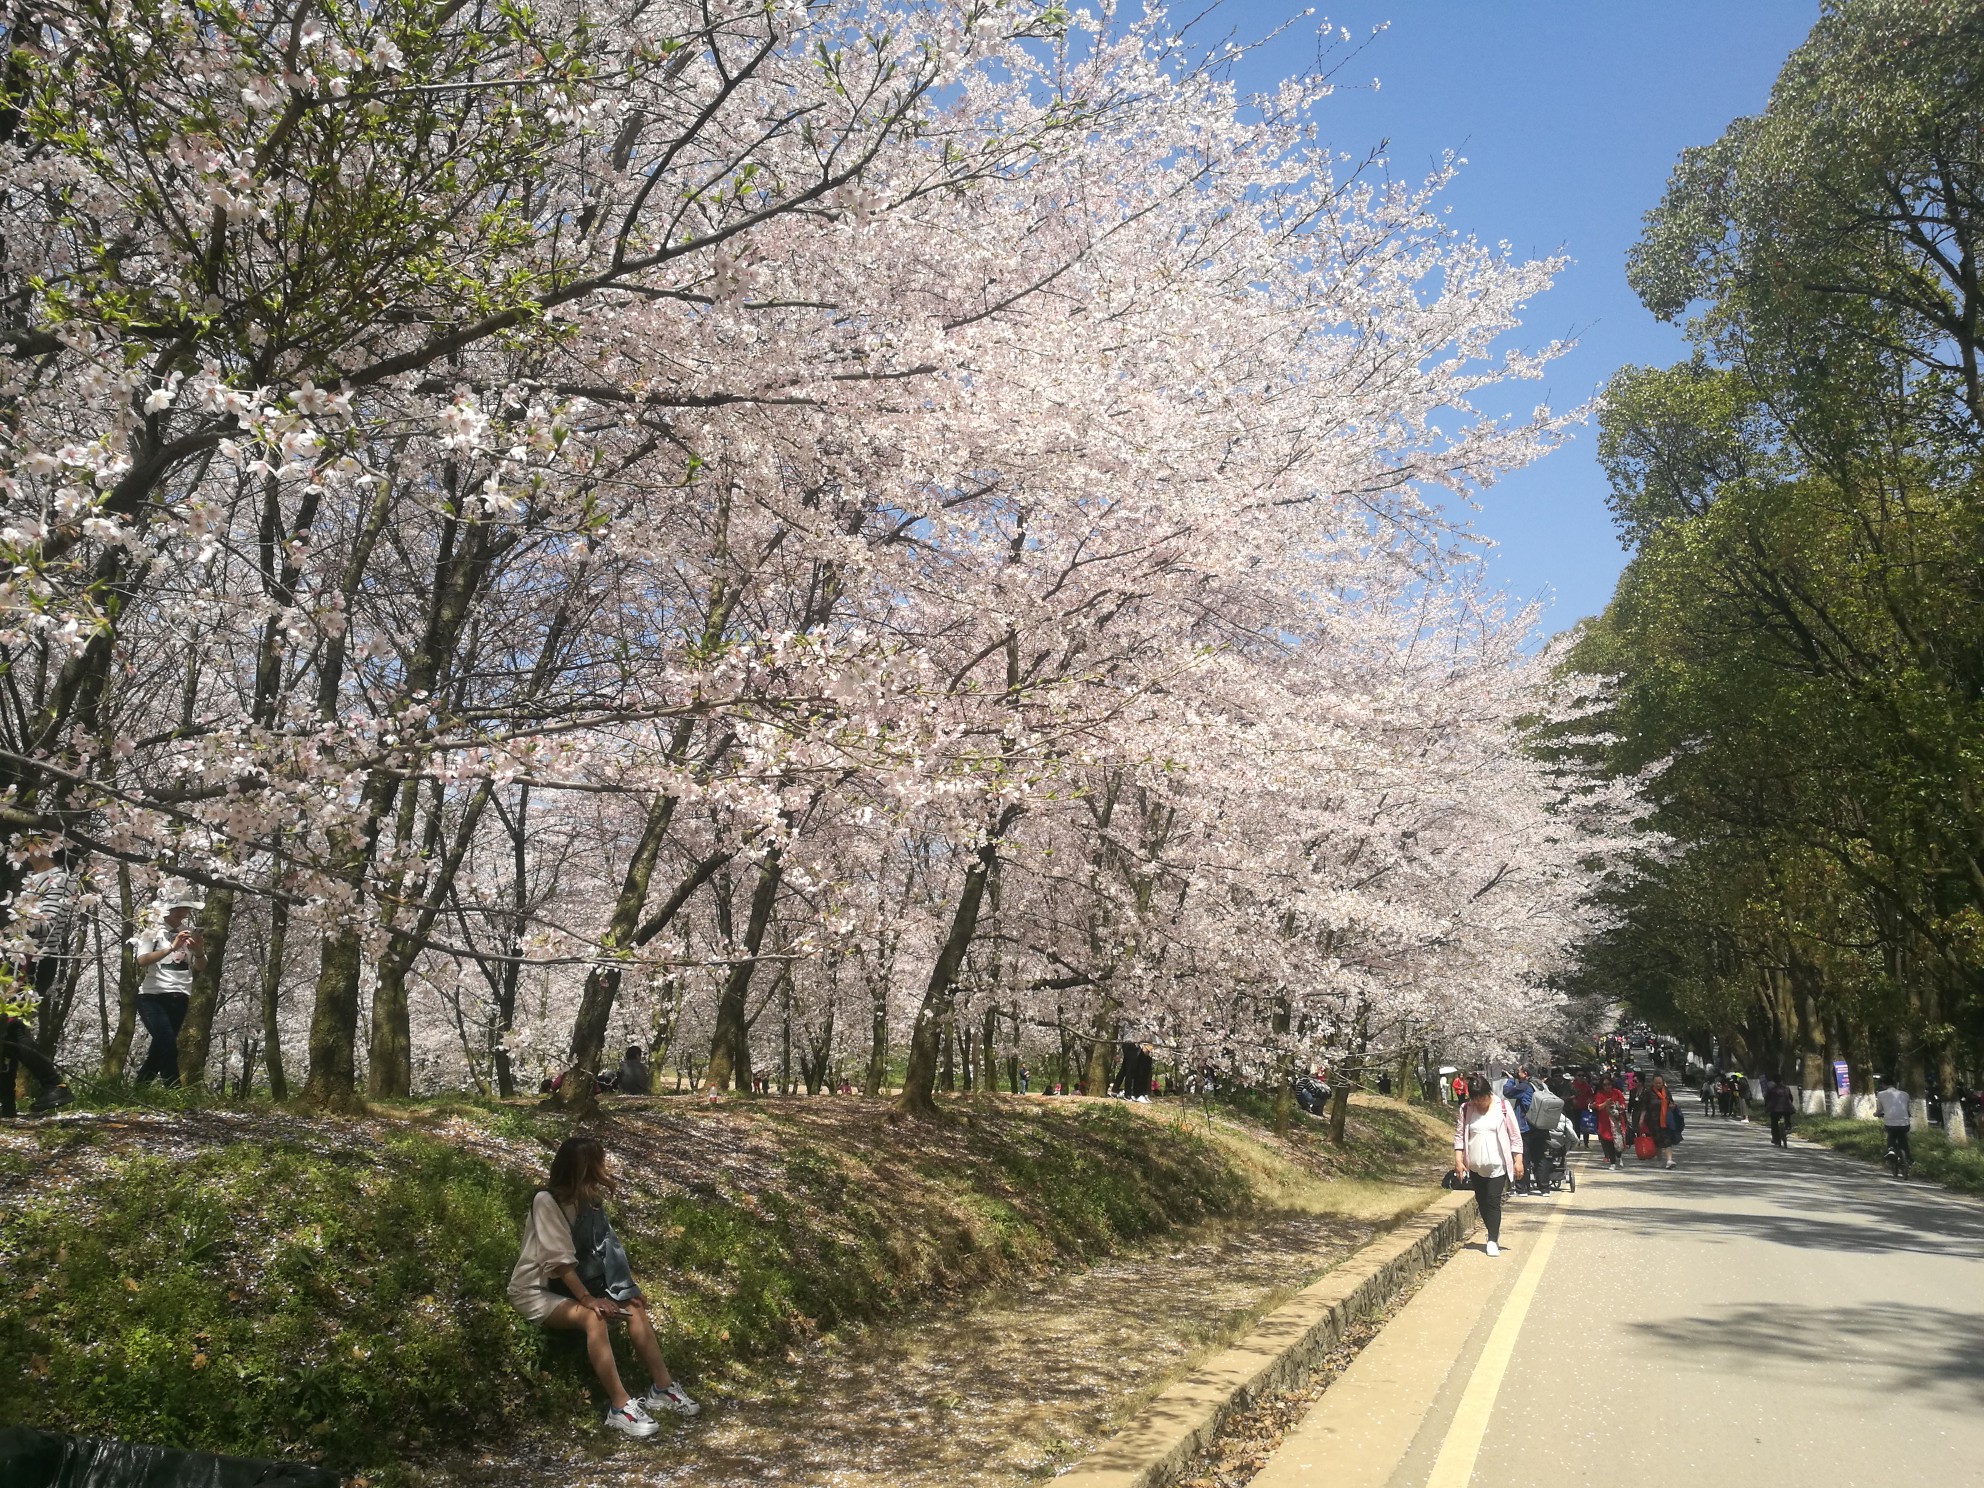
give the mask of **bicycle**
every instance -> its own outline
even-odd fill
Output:
[[[1892,1134],[1889,1134],[1884,1155],[1884,1162],[1891,1176],[1900,1182],[1906,1180],[1912,1167],[1912,1154],[1897,1144]]]

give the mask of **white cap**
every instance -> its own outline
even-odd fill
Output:
[[[168,877],[161,881],[157,905],[161,911],[167,913],[179,909],[199,910],[204,907],[204,895],[198,887],[176,877]]]

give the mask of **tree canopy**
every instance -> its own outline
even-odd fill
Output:
[[[1572,665],[1611,680],[1609,767],[1650,781],[1646,872],[1616,894],[1620,920],[1584,948],[1577,977],[1691,1029],[1719,1035],[1741,1060],[1827,1088],[1826,1062],[1846,1060],[1864,1091],[1873,1070],[1952,1088],[1984,1055],[1984,816],[1984,613],[1979,607],[1984,405],[1978,402],[1976,257],[1984,131],[1984,7],[1957,1],[1854,0],[1830,6],[1784,68],[1762,115],[1735,121],[1717,143],[1684,152],[1628,266],[1647,308],[1685,324],[1697,353],[1676,367],[1622,370],[1604,399],[1600,448],[1620,529],[1634,552],[1610,608],[1579,637]]]
[[[872,1091],[902,1056],[909,1104],[1036,1050],[1096,1089],[1115,1040],[1155,1040],[1176,1064],[1263,1072],[1505,1045],[1549,1024],[1566,945],[1593,925],[1589,866],[1611,858],[1631,793],[1527,747],[1537,721],[1577,717],[1440,504],[1551,448],[1561,416],[1488,417],[1480,390],[1537,374],[1556,351],[1503,345],[1557,265],[1519,260],[1443,226],[1435,202],[1453,167],[1400,183],[1319,141],[1330,63],[1259,100],[1235,94],[1229,47],[1194,54],[1156,13],[1131,21],[1030,4],[559,0],[535,4],[62,2],[8,11],[0,176],[10,227],[0,251],[0,543],[0,816],[19,864],[38,848],[73,848],[114,949],[164,876],[204,885],[209,958],[181,1045],[194,1075],[254,1034],[273,1085],[307,1014],[307,1094],[320,1103],[598,1066],[621,1040],[681,1054],[710,1087],[821,1081],[857,1055]],[[105,1066],[123,1068],[135,971],[123,963],[120,1025]],[[36,949],[33,895],[14,901],[14,954]],[[41,1020],[59,1037],[75,981]]]

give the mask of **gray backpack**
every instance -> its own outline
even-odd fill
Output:
[[[641,1293],[632,1278],[628,1259],[601,1206],[595,1203],[582,1207],[571,1225],[576,1256],[575,1269],[589,1294],[625,1303],[640,1297]]]
[[[1532,1130],[1551,1132],[1555,1130],[1565,1110],[1565,1105],[1562,1099],[1541,1085],[1535,1089],[1527,1116],[1528,1124]]]

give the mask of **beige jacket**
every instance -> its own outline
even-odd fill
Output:
[[[549,1288],[553,1275],[576,1262],[576,1253],[570,1224],[577,1210],[562,1206],[550,1192],[537,1191],[523,1227],[520,1254],[507,1289],[510,1300],[529,1321],[542,1322],[568,1294]]]

